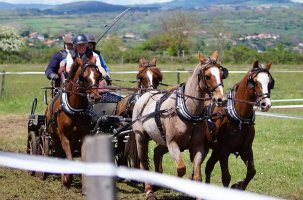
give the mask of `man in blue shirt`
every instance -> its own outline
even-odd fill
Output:
[[[62,61],[67,58],[66,57],[68,53],[72,48],[73,50],[73,39],[71,34],[66,34],[63,39],[64,43],[64,49],[54,53],[45,71],[45,73],[46,77],[50,80],[54,80],[55,82],[55,87],[59,87],[60,85],[59,71],[60,67],[64,67],[65,66],[60,66],[61,61]]]

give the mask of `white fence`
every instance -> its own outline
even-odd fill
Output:
[[[104,163],[98,162],[92,162],[72,161],[55,158],[44,157],[0,151],[0,166],[1,166],[26,170],[36,171],[61,174],[61,173],[70,174],[82,174],[88,177],[99,177],[100,181],[109,177],[117,177],[143,182],[147,181],[153,184],[172,189],[194,197],[212,200],[232,199],[237,200],[270,200],[279,199],[274,197],[266,196],[250,192],[231,189],[221,187],[202,183],[190,180],[162,174],[146,171],[136,169],[132,169],[124,167],[117,167],[111,162]],[[99,190],[96,188],[97,193],[93,194],[87,194],[87,199],[97,199],[104,196],[106,192],[111,191],[107,186],[106,190]],[[98,141],[105,139],[110,142],[109,136],[94,136],[94,140],[98,145]],[[94,185],[89,185],[89,187],[96,187],[103,184],[96,184]],[[106,198],[106,200],[116,199],[113,197],[111,198]],[[106,152],[102,152],[102,154],[106,154]]]

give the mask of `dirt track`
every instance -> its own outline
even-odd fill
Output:
[[[0,150],[8,151],[25,152],[26,148],[27,132],[27,126],[28,116],[24,114],[11,114],[7,115],[0,115]]]

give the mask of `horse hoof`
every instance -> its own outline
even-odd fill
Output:
[[[156,194],[153,192],[151,192],[147,194],[146,199],[147,200],[157,200]]]
[[[179,177],[183,177],[185,175],[186,171],[186,167],[181,167],[183,168],[178,168],[177,171],[177,176]]]
[[[240,182],[236,183],[231,186],[231,188],[241,190],[245,190],[243,188],[243,184],[240,180]]]

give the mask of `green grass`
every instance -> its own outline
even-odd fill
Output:
[[[257,174],[248,186],[247,190],[256,193],[269,195],[282,198],[296,200],[303,199],[303,189],[302,185],[303,175],[303,141],[302,130],[303,132],[302,120],[296,120],[259,116],[256,117],[256,135],[253,147]],[[38,97],[38,112],[43,113],[46,106],[42,104],[44,91],[39,88],[50,85],[44,75],[6,75],[6,91],[5,96],[0,99],[0,116],[9,115],[13,114],[19,116],[23,116],[24,120],[24,129],[17,133],[6,137],[4,132],[0,129],[0,149],[8,151],[25,152],[27,129],[26,119],[27,115],[30,111],[31,102],[34,96]],[[85,199],[81,194],[79,183],[79,177],[76,177],[76,182],[70,190],[62,189],[59,177],[50,177],[44,182],[35,177],[31,177],[24,171],[0,168],[0,189],[1,199]],[[283,70],[301,70],[302,66],[278,66],[272,65],[272,74],[276,81],[275,89],[272,92],[272,99],[303,98],[302,83],[302,73],[279,73],[274,71]],[[119,199],[144,199],[141,184],[133,185],[123,182],[118,182],[118,191]],[[246,169],[240,158],[235,158],[235,156],[230,156],[229,162],[230,170],[232,177],[231,184],[245,177]],[[0,72],[4,69],[7,71],[44,71],[44,65],[23,66],[19,65],[0,66]],[[189,199],[185,195],[166,189],[158,192],[159,199]],[[169,154],[164,155],[164,173],[175,175],[176,171],[175,165]],[[294,116],[303,116],[303,109],[271,109],[270,112],[275,113],[281,113]],[[111,71],[133,71],[137,69],[137,64],[131,65],[111,65]],[[240,80],[243,74],[230,74],[229,78],[224,81],[225,89],[229,88],[236,82]],[[186,66],[177,66],[158,64],[162,70],[174,70],[178,69],[189,70],[194,68],[195,64]],[[212,174],[212,183],[221,186],[221,173],[218,163]],[[176,73],[165,73],[163,83],[172,84],[176,84]],[[112,74],[112,79],[129,80],[135,80],[135,74],[124,75]],[[187,173],[184,177],[189,178],[191,173],[191,165],[188,156],[188,151],[185,151],[184,155],[187,165]],[[231,70],[248,70],[250,66],[225,66]],[[119,82],[113,82],[125,87],[135,87],[135,83]],[[189,75],[188,73],[181,73],[181,81],[185,81]],[[153,146],[155,144],[151,143],[149,148],[150,158],[152,158]],[[203,178],[204,176],[205,161],[202,166]],[[152,159],[151,159],[151,165],[153,169]]]

